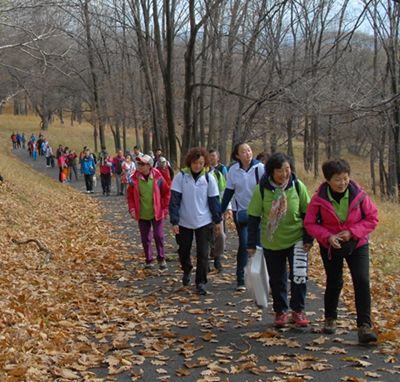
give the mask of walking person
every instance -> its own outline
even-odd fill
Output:
[[[232,203],[233,217],[239,240],[239,246],[237,252],[237,267],[236,271],[237,291],[245,291],[244,274],[244,269],[247,264],[248,255],[247,251],[248,221],[247,208],[256,186],[264,173],[264,166],[253,158],[253,154],[250,146],[247,143],[241,142],[235,145],[230,158],[235,162],[230,167],[227,176],[226,188],[223,195],[221,209],[224,214],[233,196],[234,200]]]
[[[158,162],[155,166],[160,172],[168,184],[171,185],[174,174],[173,170],[170,164],[166,158],[162,156],[158,158]]]
[[[135,163],[132,159],[132,156],[128,153],[125,157],[125,159],[122,164],[121,185],[122,193],[126,193],[128,184],[132,174],[133,174],[136,169],[136,167]]]
[[[171,198],[169,210],[171,222],[178,246],[179,259],[183,272],[182,282],[184,286],[190,285],[192,268],[191,249],[194,235],[196,239],[197,260],[196,267],[196,276],[195,281],[198,294],[203,295],[207,294],[205,287],[207,283],[209,243],[212,228],[214,228],[217,236],[221,234],[221,216],[218,186],[214,177],[207,173],[208,159],[207,151],[203,148],[193,147],[188,153],[185,159],[185,167],[174,177],[171,188]]]
[[[164,220],[168,213],[168,208],[170,196],[170,189],[158,170],[153,168],[153,159],[148,155],[144,155],[136,158],[137,170],[132,173],[127,192],[127,196],[129,212],[132,217],[138,221],[139,228],[146,261],[145,268],[153,268],[154,262],[152,247],[152,237],[154,237],[157,251],[157,260],[160,270],[165,270],[167,267],[165,256],[164,243]]]
[[[345,260],[349,268],[354,288],[357,317],[358,339],[360,343],[367,343],[376,341],[377,337],[372,328],[371,313],[371,299],[369,273],[369,258],[368,235],[376,228],[378,221],[378,215],[377,208],[363,189],[354,181],[350,177],[351,168],[348,162],[343,159],[336,159],[323,162],[322,169],[325,180],[313,196],[307,211],[304,223],[308,233],[317,239],[326,275],[326,285],[324,299],[324,311],[325,319],[323,331],[327,334],[335,333],[338,314],[337,310],[340,295],[343,285],[343,265]]]
[[[57,163],[59,170],[59,180],[62,184],[63,183],[65,182],[67,178],[66,179],[65,169],[67,166],[65,155],[64,151],[59,149],[58,151],[57,149]]]
[[[32,159],[36,161],[38,156],[38,151],[37,142],[33,140],[32,142],[31,140],[31,151]]]
[[[53,152],[52,148],[49,143],[46,148],[45,159],[46,157],[46,167],[50,168],[51,166],[53,156]]]
[[[21,135],[21,140],[22,148],[25,149],[26,147],[26,139],[24,131]]]
[[[69,152],[67,156],[68,157],[69,175],[69,180],[72,181],[72,173],[74,173],[75,179],[77,182],[78,180],[78,157],[77,153],[73,150],[69,150]]]
[[[210,243],[210,251],[209,258],[214,262],[214,267],[219,273],[223,271],[223,267],[221,259],[225,249],[226,229],[224,216],[223,218],[222,225],[223,229],[221,235],[217,236],[212,232]],[[226,180],[227,170],[226,166],[220,163],[220,159],[219,152],[214,149],[210,149],[208,153],[210,162],[210,171],[216,179],[220,195],[220,201],[222,198],[222,196],[226,187]]]
[[[122,165],[125,160],[122,150],[118,150],[115,157],[113,159],[113,164],[112,171],[115,177],[116,189],[116,194],[119,195],[123,195],[122,175],[123,169],[122,170]]]
[[[84,154],[81,160],[81,172],[84,176],[86,188],[86,192],[89,193],[94,193],[93,186],[93,177],[96,171],[96,165],[92,154],[91,153],[89,148],[85,148]]]
[[[304,312],[305,306],[308,258],[307,254],[312,245],[313,240],[304,229],[303,221],[310,198],[306,187],[296,176],[292,171],[292,162],[290,157],[283,153],[275,153],[270,156],[265,165],[265,172],[254,192],[248,208],[249,221],[248,228],[248,239],[247,246],[249,255],[255,254],[259,231],[259,227],[261,222],[261,242],[267,266],[273,301],[273,309],[275,313],[274,326],[280,328],[285,327],[289,321],[288,309],[292,310],[291,319],[297,327],[307,327],[309,322]],[[288,300],[288,273],[290,282],[290,304]]]
[[[110,195],[111,183],[111,175],[113,163],[113,161],[111,157],[107,152],[106,150],[102,150],[99,154],[99,159],[98,159],[100,170],[100,177],[103,195],[108,196]]]

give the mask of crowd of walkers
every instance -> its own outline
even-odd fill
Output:
[[[144,154],[139,146],[135,146],[132,152],[123,153],[120,149],[113,157],[103,149],[97,156],[86,146],[79,155],[67,147],[59,146],[55,155],[59,169],[59,182],[72,181],[72,173],[78,181],[78,162],[85,181],[87,193],[93,193],[97,167],[104,195],[109,197],[114,176],[116,195],[126,195],[129,214],[137,221],[145,256],[145,268],[152,269],[156,263],[161,271],[167,268],[164,246],[165,221],[168,215],[176,239],[184,286],[190,286],[193,266],[191,253],[193,240],[196,240],[196,258],[195,287],[198,295],[206,295],[211,258],[218,273],[223,271],[222,255],[224,251],[226,236],[225,216],[232,214],[238,238],[236,261],[236,291],[246,291],[244,275],[249,256],[253,256],[257,248],[261,246],[268,271],[273,309],[275,313],[274,326],[284,328],[291,322],[300,327],[306,327],[310,322],[305,313],[306,304],[308,253],[315,239],[318,243],[326,275],[326,285],[324,299],[324,333],[333,334],[336,330],[339,297],[343,286],[343,266],[345,261],[349,268],[354,288],[359,343],[375,342],[377,338],[372,328],[368,236],[375,228],[378,222],[377,208],[364,190],[351,177],[350,165],[345,159],[332,159],[323,163],[322,170],[325,179],[311,199],[306,186],[295,174],[291,157],[279,152],[266,157],[260,154],[256,159],[249,144],[243,141],[234,146],[229,167],[220,163],[218,151],[195,147],[186,154],[183,167],[175,173],[159,148],[153,153]],[[52,148],[43,136],[36,137],[32,134],[28,142],[28,149],[33,159],[37,160],[37,154],[46,157],[46,166],[54,166]],[[13,148],[24,147],[18,141],[13,133]],[[157,255],[153,257],[152,242],[154,238]]]

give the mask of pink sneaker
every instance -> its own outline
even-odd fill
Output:
[[[306,317],[304,312],[300,311],[301,312],[292,312],[292,319],[296,326],[301,327],[307,327],[310,322]]]
[[[275,315],[274,326],[277,328],[282,328],[286,326],[288,322],[288,314],[285,312],[276,312]]]

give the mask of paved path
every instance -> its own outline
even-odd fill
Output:
[[[131,381],[144,372],[141,380],[148,381],[289,381],[305,381],[310,379],[327,382],[344,380],[351,381],[399,381],[400,368],[397,359],[390,354],[385,354],[384,344],[376,346],[361,346],[357,344],[357,334],[354,328],[341,327],[335,336],[321,335],[322,311],[322,291],[310,281],[307,299],[307,313],[312,322],[309,328],[299,329],[293,327],[277,332],[272,327],[272,312],[270,308],[265,311],[257,309],[245,293],[235,293],[234,284],[236,236],[230,233],[224,261],[224,273],[220,275],[212,272],[209,277],[209,295],[200,298],[194,293],[193,288],[182,288],[180,283],[181,273],[176,259],[175,246],[172,236],[168,233],[167,248],[170,258],[168,271],[162,273],[157,270],[147,272],[144,277],[126,276],[120,279],[121,294],[134,296],[141,295],[154,297],[148,317],[139,319],[130,326],[145,325],[146,329],[134,330],[127,349],[110,351],[110,355],[138,361],[134,367],[115,375],[109,375],[106,366],[92,371],[109,381]],[[136,224],[128,217],[125,199],[119,196],[102,197],[99,183],[93,195],[106,209],[104,218],[114,223],[116,232],[126,234],[127,239],[141,248]],[[45,168],[43,159],[33,162],[24,150],[14,152],[20,159],[31,164],[34,169],[57,179],[58,169]],[[125,275],[134,275],[142,265],[135,263],[127,263]],[[354,318],[342,307],[343,325],[354,324]],[[83,192],[85,188],[83,180],[69,184]],[[179,376],[188,372],[190,376]],[[110,344],[115,339],[109,338]]]

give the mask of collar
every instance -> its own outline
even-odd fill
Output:
[[[327,196],[329,201],[332,202],[336,202],[338,203],[334,197],[333,197],[329,186],[328,185],[327,192]],[[345,192],[343,194],[342,199],[341,197],[340,201],[343,199],[349,199],[349,188],[347,188]]]
[[[255,165],[259,163],[259,161],[253,158],[251,161],[249,166],[247,170],[244,170],[247,172]],[[243,169],[242,161],[238,160],[239,166],[239,168]]]

